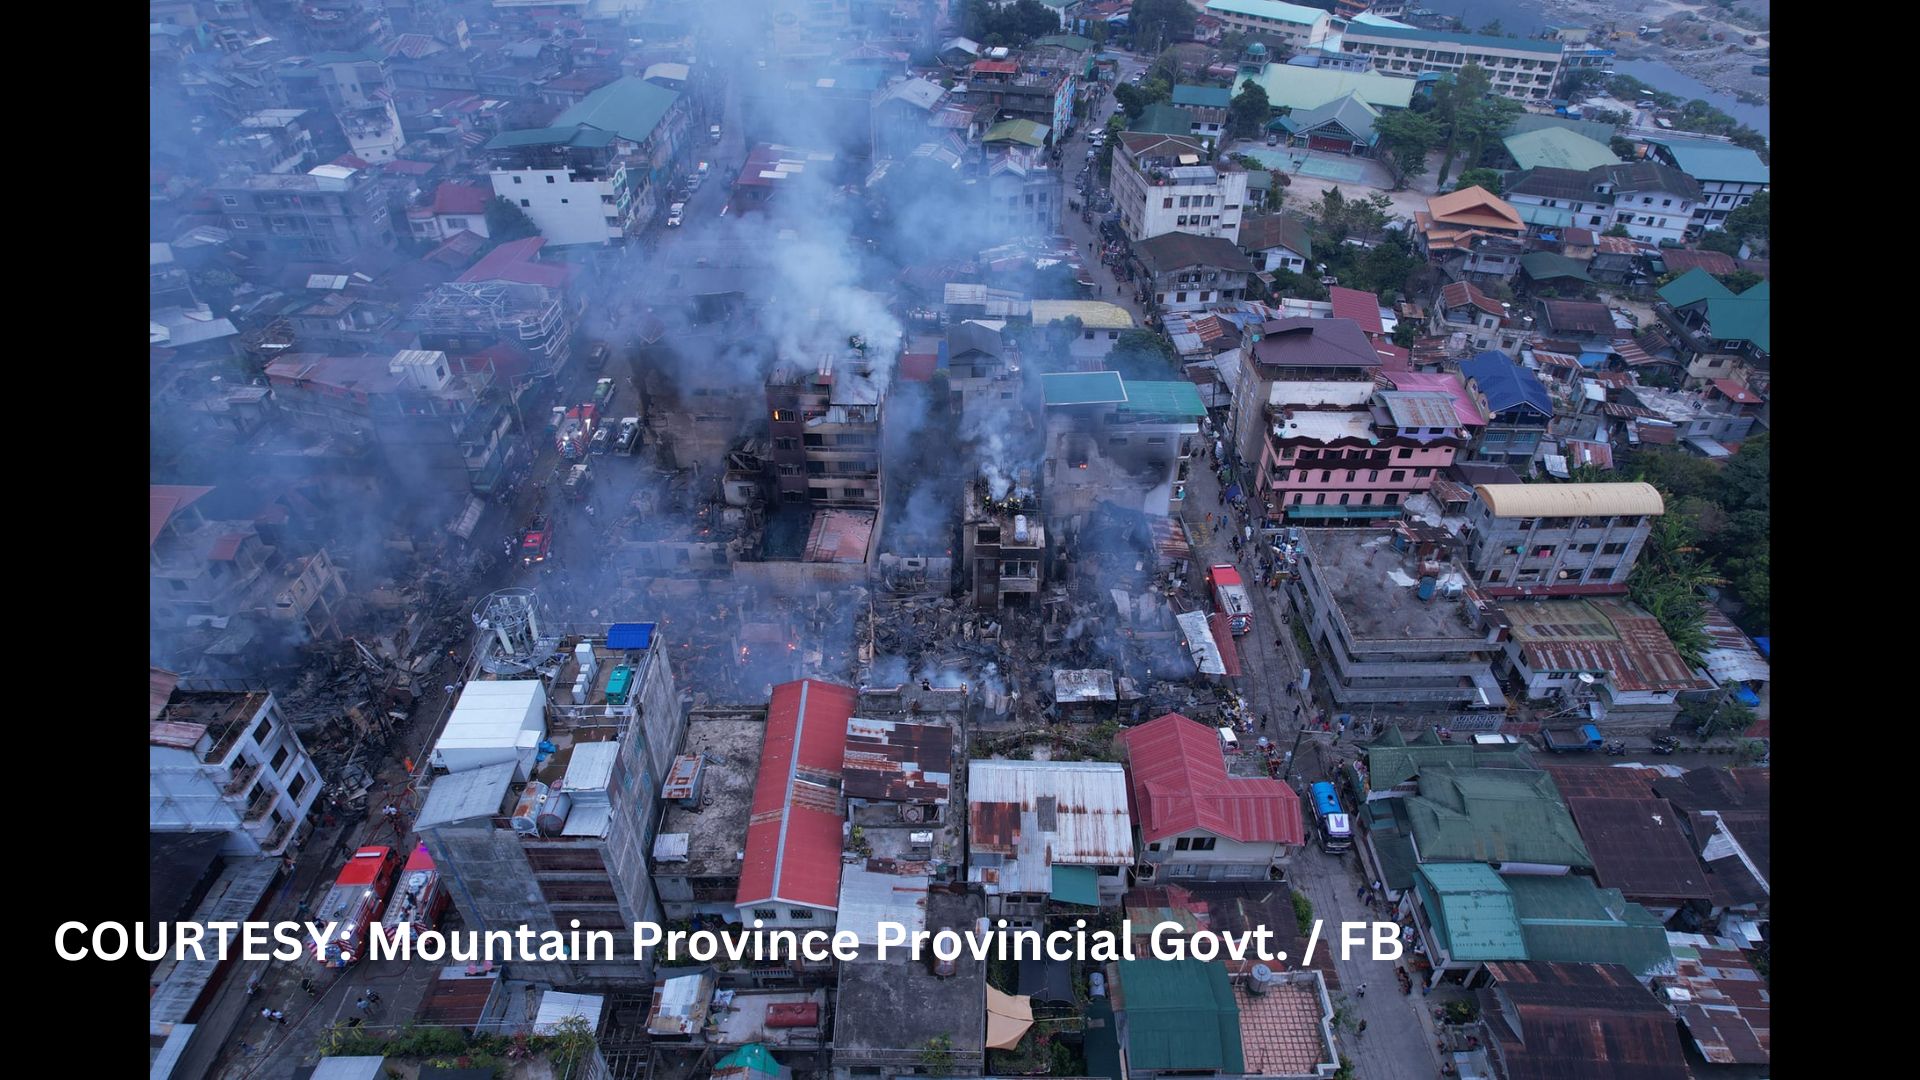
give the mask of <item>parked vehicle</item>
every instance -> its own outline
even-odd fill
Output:
[[[585,497],[590,481],[590,465],[584,461],[571,467],[563,483],[563,492],[569,500],[579,501]]]
[[[592,404],[584,404],[565,411],[556,431],[557,449],[566,461],[577,461],[586,454],[590,438],[598,416],[598,408]]]
[[[1310,791],[1314,814],[1320,836],[1321,851],[1330,854],[1337,854],[1350,850],[1353,842],[1351,817],[1343,811],[1335,787],[1331,782],[1323,781],[1311,784]]]
[[[602,426],[593,433],[590,442],[590,455],[599,456],[607,454],[611,447],[613,431],[608,427]]]
[[[543,515],[536,514],[530,520],[527,526],[521,531],[517,545],[524,567],[545,562],[551,553],[553,533],[549,519]]]
[[[1555,753],[1568,752],[1589,752],[1601,749],[1606,743],[1596,725],[1586,724],[1575,727],[1544,728],[1542,733],[1547,749]]]
[[[670,205],[667,223],[669,227],[680,227],[683,223],[683,218],[685,207],[685,202],[675,202]]]
[[[324,940],[308,940],[308,952],[324,967],[345,968],[364,956],[364,942],[372,926],[384,907],[401,864],[398,854],[388,846],[366,846],[358,849],[341,870],[335,882],[317,909],[318,917],[326,919],[334,934]]]
[[[722,139],[722,127],[718,124],[710,125],[709,132],[710,140],[718,144]]]
[[[1230,631],[1236,636],[1244,635],[1250,630],[1252,621],[1252,607],[1249,594],[1236,567],[1230,564],[1220,564],[1209,567],[1207,577],[1213,598],[1214,611],[1227,614]]]
[[[1652,752],[1659,755],[1671,755],[1679,748],[1679,740],[1673,736],[1667,735],[1655,737],[1652,741]]]
[[[587,351],[585,361],[588,370],[594,372],[603,371],[611,355],[610,346],[603,342],[594,342]]]
[[[436,865],[423,843],[418,846],[401,871],[398,887],[377,928],[384,938],[396,944],[419,930],[430,930],[436,926],[449,906],[450,896],[444,888]]]
[[[601,378],[597,380],[592,402],[597,411],[604,413],[610,411],[610,407],[616,394],[616,384],[613,378]]]
[[[624,456],[633,454],[639,443],[639,417],[625,417],[620,420],[618,433],[614,440],[614,452]]]

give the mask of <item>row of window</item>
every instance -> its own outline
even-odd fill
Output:
[[[1217,837],[1181,837],[1175,839],[1173,851],[1211,851],[1216,849]],[[1148,851],[1162,851],[1162,844],[1158,842],[1149,843]]]
[[[1373,493],[1361,493],[1360,501],[1356,504],[1351,503],[1351,493],[1340,493],[1336,504],[1342,506],[1352,505],[1369,506],[1374,505]],[[1383,506],[1395,506],[1399,505],[1400,493],[1385,492],[1379,504]],[[1315,493],[1312,505],[1327,505],[1328,492]],[[1292,495],[1289,505],[1303,505],[1305,493],[1297,492]]]
[[[1611,565],[1589,567],[1582,576],[1569,576],[1565,581],[1569,583],[1583,582],[1588,583],[1609,583],[1618,567]],[[1543,571],[1539,569],[1519,570],[1513,581],[1517,584],[1528,584],[1540,581]],[[1506,578],[1504,570],[1494,569],[1488,572],[1485,579],[1489,584],[1505,582]]]
[[[1385,460],[1384,452],[1347,448],[1322,450],[1298,450],[1298,461],[1303,464],[1323,461],[1358,459],[1364,463],[1380,462]],[[1412,448],[1397,448],[1394,457],[1399,460],[1410,460],[1414,452]],[[1297,447],[1282,447],[1280,456],[1283,460],[1294,459]]]
[[[753,908],[753,917],[763,921],[774,921],[780,918],[778,909],[770,908]],[[795,907],[787,909],[789,917],[796,920],[810,920],[815,918],[815,913],[812,909]]]
[[[1640,524],[1642,518],[1637,515],[1622,515],[1613,517],[1601,516],[1525,518],[1519,519],[1517,526],[1520,530],[1584,528],[1604,528],[1610,525],[1618,527],[1633,527]]]
[[[1307,469],[1292,470],[1291,481],[1298,483],[1311,482],[1311,470]],[[1401,483],[1406,480],[1407,470],[1399,469],[1388,472],[1388,483]],[[1428,466],[1412,470],[1415,479],[1429,479],[1434,470]],[[1319,483],[1333,483],[1333,470],[1321,470]],[[1382,470],[1368,470],[1366,482],[1379,482]],[[1345,482],[1350,483],[1358,482],[1357,477],[1358,470],[1346,470]],[[1276,475],[1276,484],[1288,482],[1289,476],[1283,471]]]
[[[1582,554],[1591,554],[1597,551],[1605,555],[1619,555],[1625,552],[1627,545],[1623,543],[1607,543],[1603,548],[1594,543],[1568,546],[1571,552]],[[1553,558],[1559,549],[1553,545],[1539,545],[1532,551],[1531,558]],[[1504,552],[1509,555],[1520,555],[1523,549],[1520,545],[1507,545]]]

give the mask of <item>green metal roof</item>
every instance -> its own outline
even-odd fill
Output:
[[[1620,163],[1618,158],[1607,145],[1563,128],[1549,127],[1509,136],[1502,141],[1521,169],[1548,167],[1585,171],[1593,168]]]
[[[1702,182],[1716,181],[1766,184],[1770,183],[1770,168],[1752,149],[1709,140],[1669,139],[1654,139],[1652,144],[1666,148],[1680,170]]]
[[[1770,292],[1765,281],[1738,296],[1710,297],[1707,302],[1707,318],[1714,339],[1747,341],[1770,353]]]
[[[1442,767],[1461,769],[1490,768],[1533,768],[1523,747],[1512,745],[1482,748],[1470,745],[1407,745],[1397,729],[1389,729],[1387,736],[1400,738],[1398,743],[1388,744],[1384,738],[1367,749],[1366,756],[1370,789],[1376,792],[1389,790],[1418,776],[1426,769]]]
[[[1011,141],[1034,147],[1044,147],[1051,127],[1030,120],[1022,119],[1013,119],[999,122],[989,128],[982,138],[983,143]]]
[[[1373,124],[1380,114],[1355,94],[1351,93],[1340,98],[1310,109],[1298,109],[1276,121],[1284,130],[1296,135],[1306,132],[1330,122],[1336,123],[1357,140],[1370,145],[1375,141]]]
[[[1119,407],[1122,412],[1156,416],[1198,419],[1206,414],[1205,406],[1194,383],[1182,381],[1139,381],[1127,380],[1122,382],[1127,401]]]
[[[1549,252],[1531,252],[1520,258],[1521,267],[1533,280],[1542,281],[1561,279],[1571,279],[1587,282],[1594,280],[1588,275],[1584,264],[1565,256]]]
[[[1109,997],[1096,997],[1091,1000],[1085,1011],[1087,1021],[1084,1042],[1087,1069],[1089,1077],[1103,1077],[1107,1080],[1122,1080],[1122,1075],[1115,1017]]]
[[[553,122],[556,128],[583,124],[614,133],[632,142],[645,142],[680,97],[680,93],[629,75],[599,89],[561,114]]]
[[[1227,87],[1183,84],[1172,87],[1171,102],[1177,106],[1226,108],[1230,107],[1233,90]]]
[[[1275,109],[1287,107],[1297,110],[1311,109],[1353,93],[1375,109],[1408,107],[1415,87],[1414,80],[1393,77],[1377,72],[1353,72],[1270,63],[1264,67],[1258,81],[1267,92],[1270,104]]]
[[[1733,297],[1731,291],[1704,269],[1695,267],[1658,290],[1658,296],[1675,308],[1684,307],[1704,299]]]
[[[1143,110],[1140,115],[1126,130],[1131,133],[1139,133],[1186,136],[1190,134],[1193,126],[1193,118],[1188,111],[1166,102],[1157,102]]]
[[[1620,890],[1599,888],[1590,878],[1572,875],[1556,876],[1512,875],[1505,880],[1530,960],[1547,962],[1620,964],[1640,976],[1673,972],[1673,959],[1661,921],[1640,905],[1626,901]]]
[[[1228,1075],[1245,1073],[1238,1009],[1224,964],[1195,961],[1122,960],[1118,962],[1118,981],[1127,1018],[1129,1063],[1133,1071],[1202,1071]]]
[[[1360,815],[1365,821],[1370,847],[1376,857],[1381,880],[1389,889],[1400,891],[1412,887],[1417,873],[1418,865],[1409,824],[1406,820],[1402,798],[1377,799],[1363,804]]]
[[[1125,403],[1129,397],[1120,373],[1112,371],[1049,373],[1042,375],[1044,403],[1049,406]]]
[[[1078,52],[1085,52],[1092,48],[1094,43],[1091,39],[1078,35],[1061,33],[1041,37],[1030,42],[1030,46],[1055,46]],[[1074,0],[1059,0],[1049,6],[1062,6]]]
[[[1584,120],[1533,113],[1522,113],[1514,119],[1507,130],[1507,135],[1516,135],[1548,128],[1556,128],[1578,134],[1605,145],[1617,131],[1613,126],[1597,121]]]
[[[486,149],[505,149],[531,146],[558,145],[585,149],[609,145],[617,138],[614,133],[594,128],[574,125],[502,132],[491,139],[486,145]]]
[[[1051,899],[1058,901],[1089,906],[1099,906],[1096,868],[1089,866],[1065,866],[1057,865],[1052,867]]]
[[[1513,207],[1525,223],[1532,225],[1543,225],[1551,227],[1568,227],[1573,224],[1574,216],[1570,209],[1550,207],[1527,203],[1513,203]]]
[[[1557,60],[1563,52],[1559,43],[1478,34],[1432,31],[1409,26],[1390,26],[1356,23],[1346,29],[1346,37],[1377,37],[1416,43],[1442,43],[1465,47],[1494,48],[1552,57]]]
[[[1484,863],[1421,864],[1416,885],[1442,947],[1455,961],[1530,960],[1507,880]]]
[[[1408,812],[1422,860],[1433,862],[1513,862],[1591,868],[1592,861],[1571,816],[1548,774],[1536,770],[1458,769],[1443,765],[1424,769],[1419,776],[1419,795],[1408,799]]]

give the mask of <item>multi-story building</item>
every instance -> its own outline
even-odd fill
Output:
[[[1702,203],[1702,191],[1693,178],[1676,168],[1656,162],[1645,161],[1602,166],[1588,174],[1596,193],[1611,200],[1611,225],[1624,226],[1632,237],[1647,243],[1679,245],[1692,226],[1695,208]]]
[[[215,489],[202,486],[156,485],[150,488],[150,629],[169,633],[202,626],[223,627],[236,618],[283,625],[278,636],[299,641],[338,637],[334,608],[345,598],[346,588],[324,548],[305,558],[288,560],[277,547],[269,545],[251,520],[209,518],[198,504]]]
[[[1045,527],[1040,519],[1039,504],[1031,491],[1016,485],[1008,491],[1009,499],[994,503],[985,479],[966,484],[963,542],[963,565],[976,610],[993,611],[1005,606],[1029,606],[1035,603],[1045,580],[1048,553]]]
[[[1475,487],[1463,535],[1468,565],[1484,594],[1497,598],[1624,594],[1632,568],[1657,518],[1666,512],[1660,492],[1647,483],[1569,483],[1565,484],[1483,484]]]
[[[1552,397],[1534,372],[1521,366],[1505,354],[1489,350],[1457,364],[1487,423],[1468,455],[1468,460],[1508,465],[1522,476],[1528,476],[1554,413]]]
[[[1429,333],[1438,336],[1462,334],[1469,348],[1480,351],[1495,349],[1513,356],[1533,336],[1532,316],[1515,316],[1509,305],[1492,299],[1470,282],[1458,281],[1442,286],[1430,310]]]
[[[232,692],[196,689],[172,673],[154,667],[150,673],[150,831],[157,833],[218,833],[226,837],[222,851],[227,855],[273,857],[283,854],[324,786],[317,768],[269,691]]]
[[[770,37],[773,57],[782,62],[820,60],[829,57],[847,45],[853,30],[852,0],[769,0],[766,10],[767,27]]]
[[[1265,505],[1266,525],[1278,525],[1283,510],[1273,494],[1276,483],[1295,474],[1291,465],[1282,470],[1278,439],[1291,430],[1293,437],[1305,437],[1305,432],[1336,438],[1333,428],[1321,431],[1321,419],[1307,414],[1348,415],[1363,409],[1375,390],[1374,378],[1384,360],[1360,327],[1348,319],[1291,317],[1248,328],[1238,359],[1239,373],[1232,410],[1234,449],[1244,467],[1252,471],[1252,492]],[[1326,505],[1323,501],[1304,499],[1291,505]],[[1302,448],[1288,444],[1296,457]]]
[[[294,426],[366,442],[380,449],[385,465],[397,474],[435,489],[489,493],[495,490],[520,452],[522,441],[508,438],[515,422],[511,405],[488,372],[457,374],[444,351],[404,350],[391,357],[352,357],[299,354],[285,356],[268,364],[267,375],[281,409]]]
[[[1379,706],[1410,710],[1501,709],[1507,702],[1491,667],[1508,635],[1509,624],[1498,606],[1475,591],[1451,555],[1454,541],[1438,528],[1403,522],[1393,528],[1305,529],[1297,562],[1298,586],[1291,596],[1300,605],[1309,634],[1327,664],[1327,689],[1339,707]]]
[[[573,338],[585,311],[585,297],[569,289],[575,267],[538,259],[547,240],[538,236],[500,244],[456,280],[436,287],[413,311],[409,320],[419,330],[421,347],[467,358],[504,344],[526,361],[511,370],[495,364],[488,371],[503,380],[515,401],[530,382],[560,374],[571,358]]]
[[[1026,121],[1010,121],[994,126],[983,141],[989,146],[980,181],[986,200],[985,214],[975,219],[980,227],[980,240],[995,243],[1027,236],[1046,235],[1054,231],[1062,208],[1061,171],[1051,166],[1041,145],[1023,145],[995,140],[996,133],[1012,125],[1031,124]]]
[[[625,241],[638,235],[666,205],[665,195],[678,160],[689,143],[690,111],[683,94],[630,76],[601,88],[558,116],[548,128],[502,132],[486,145],[494,194],[518,205],[540,227],[543,237],[557,246]]]
[[[1355,22],[1348,25],[1341,36],[1343,52],[1371,57],[1376,71],[1411,78],[1428,73],[1455,73],[1470,63],[1488,71],[1493,92],[1522,101],[1550,100],[1562,61],[1563,48],[1560,43]]]
[[[1145,276],[1154,309],[1169,311],[1194,311],[1218,304],[1230,304],[1242,298],[1255,267],[1227,237],[1201,236],[1185,232],[1161,233],[1137,243],[1132,252]]]
[[[549,680],[479,680],[469,683],[445,729],[460,736],[464,753],[447,753],[449,738],[444,734],[433,755],[449,771],[433,779],[415,824],[469,929],[484,932],[528,925],[537,931],[580,929],[610,931],[621,959],[521,965],[543,978],[566,982],[629,981],[647,974],[633,964],[632,924],[662,918],[647,866],[659,816],[659,795],[687,724],[655,624],[617,624],[591,642],[572,636],[552,643],[566,658]],[[476,699],[477,724],[459,722],[468,693]],[[513,719],[503,740],[493,739],[503,711]],[[539,751],[541,742],[557,748],[550,755]]]
[[[256,174],[237,182],[214,185],[211,192],[238,249],[251,254],[268,254],[292,261],[348,260],[361,253],[392,249],[395,238],[385,193],[369,171],[334,165],[320,165],[303,174]]]
[[[1188,0],[1199,11],[1218,19],[1233,31],[1281,39],[1295,52],[1304,52],[1323,43],[1332,30],[1332,14],[1327,10],[1271,0],[1210,0],[1204,3]]]
[[[1077,74],[1072,68],[1046,69],[1024,66],[1017,60],[981,61],[973,65],[966,93],[966,104],[976,107],[991,104],[998,119],[1023,119],[1046,125],[1056,146],[1072,123]]]
[[[1431,487],[1434,476],[1442,475],[1468,440],[1450,395],[1438,391],[1376,390],[1346,409],[1336,405],[1337,388],[1360,387],[1357,383],[1330,386],[1326,403],[1315,407],[1282,407],[1273,425],[1259,484],[1289,519],[1396,517],[1406,499]]]
[[[1530,221],[1530,234],[1554,233],[1569,228],[1580,228],[1598,232],[1606,230],[1613,222],[1615,198],[1597,190],[1594,172],[1542,166],[1529,169],[1513,179],[1506,187],[1504,197]]]
[[[967,879],[985,890],[988,914],[1021,926],[1036,926],[1055,899],[1083,906],[1117,906],[1127,887],[1127,870],[1135,861],[1126,772],[1119,764],[1105,762],[973,760],[968,764],[968,834]]]
[[[781,502],[877,510],[883,501],[880,455],[883,393],[872,377],[872,363],[862,350],[850,349],[844,357],[828,357],[815,367],[783,362],[770,374],[766,386],[770,415],[771,461]]]
[[[1218,731],[1174,712],[1121,733],[1137,820],[1140,875],[1169,880],[1280,880],[1287,862],[1304,844],[1305,832],[1300,798],[1284,782],[1273,779],[1229,776]]]
[[[1688,379],[1705,380],[1729,378],[1744,379],[1764,393],[1770,384],[1770,282],[1763,281],[1736,295],[1704,269],[1694,268],[1659,289],[1654,309],[1662,324],[1657,328],[1687,366]]]
[[[1232,162],[1210,163],[1210,152],[1196,140],[1190,137],[1122,133],[1113,160],[1112,188],[1126,236],[1135,243],[1174,231],[1237,242],[1241,217],[1247,194],[1247,173]]]
[[[488,205],[494,196],[491,189],[449,181],[440,183],[429,197],[422,197],[417,205],[408,208],[407,216],[411,233],[415,239],[437,244],[465,230],[485,239],[491,234],[486,219]]]
[[[1015,343],[998,330],[973,320],[964,320],[951,325],[945,344],[949,377],[950,410],[978,422],[1003,414],[1021,386]]]
[[[265,110],[248,115],[222,137],[212,151],[213,160],[224,169],[242,175],[253,173],[289,174],[303,173],[319,163],[310,126],[316,119],[310,110],[294,108]]]
[[[1043,374],[1047,471],[1042,490],[1047,521],[1056,533],[1079,526],[1101,501],[1156,517],[1176,515],[1184,505],[1189,461],[1206,408],[1192,382],[1125,381],[1117,371]]]
[[[1729,214],[1750,202],[1754,196],[1770,188],[1770,168],[1753,150],[1724,142],[1701,139],[1661,139],[1650,143],[1651,160],[1674,167],[1689,177],[1700,187],[1701,195],[1693,210],[1693,224],[1696,229],[1714,229],[1722,227]]]

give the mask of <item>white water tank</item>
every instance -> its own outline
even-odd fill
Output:
[[[1016,542],[1024,543],[1029,542],[1029,530],[1027,517],[1023,514],[1014,516],[1014,538]]]
[[[1263,963],[1254,965],[1250,971],[1246,986],[1248,993],[1256,996],[1263,995],[1269,992],[1278,980],[1270,967]]]

